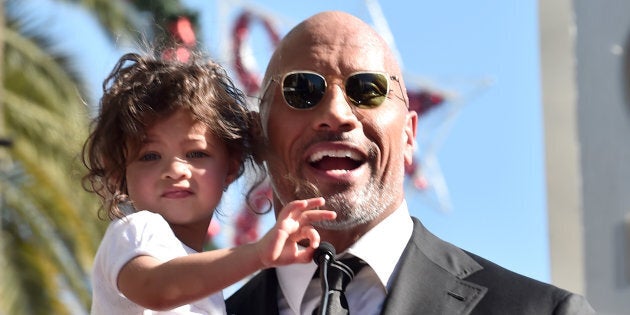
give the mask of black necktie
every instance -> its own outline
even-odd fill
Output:
[[[356,257],[352,256],[352,257],[334,261],[329,265],[328,272],[328,279],[329,287],[327,308],[325,314],[334,315],[349,314],[348,305],[345,295],[345,290],[347,286],[353,278],[355,274],[359,272],[366,264],[365,262]],[[319,314],[320,312],[319,307],[316,307],[312,314]]]

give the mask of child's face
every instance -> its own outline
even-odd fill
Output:
[[[226,145],[210,132],[206,126],[193,120],[187,112],[180,110],[170,117],[158,122],[147,131],[147,140],[140,149],[138,156],[130,160],[126,172],[127,185],[129,196],[137,210],[147,210],[161,214],[172,225],[203,226],[209,222],[215,208],[219,202],[223,191],[235,178],[239,165],[236,159],[230,158]]]

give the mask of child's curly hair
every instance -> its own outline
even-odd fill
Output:
[[[237,89],[222,67],[199,54],[191,56],[189,61],[166,60],[148,54],[144,55],[130,53],[122,56],[104,82],[99,114],[92,122],[90,134],[83,147],[82,160],[88,171],[82,182],[85,189],[99,195],[102,199],[99,217],[105,211],[110,220],[124,216],[123,212],[118,206],[127,200],[127,189],[125,179],[126,168],[129,163],[129,158],[135,156],[146,135],[146,131],[155,123],[182,109],[190,112],[194,119],[204,124],[225,143],[231,157],[240,159],[239,177],[243,174],[246,163],[250,162],[256,176],[255,184],[259,184],[263,180],[264,167],[260,164],[254,163],[254,145],[250,131],[253,121],[243,93]]]

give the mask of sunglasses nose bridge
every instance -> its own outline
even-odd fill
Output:
[[[354,115],[354,107],[350,100],[347,96],[347,94],[342,84],[336,83],[338,84],[332,84],[322,100],[322,102],[328,101],[332,107],[331,111],[335,111],[341,113],[350,114]],[[331,100],[327,100],[327,93]]]
[[[327,90],[320,102],[314,109],[317,113],[318,118],[314,120],[315,128],[320,129],[345,130],[350,130],[357,127],[358,119],[354,112],[355,108],[348,100],[342,87],[338,84],[328,85]]]

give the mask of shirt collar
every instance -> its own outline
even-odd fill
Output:
[[[280,287],[288,305],[292,309],[295,314],[299,314],[302,301],[302,299],[317,267],[316,263],[312,262],[305,264],[295,264],[277,267],[276,270]]]
[[[395,269],[396,265],[406,246],[412,233],[413,227],[413,223],[409,214],[406,202],[404,200],[398,209],[369,231],[350,247],[347,252],[366,261],[378,276],[383,286],[387,290],[390,278]]]
[[[367,262],[377,275],[386,291],[388,287],[388,283],[397,263],[405,248],[412,233],[413,223],[410,217],[406,203],[404,199],[399,208],[377,225],[365,234],[346,251],[337,255],[339,256],[348,253],[358,257]],[[303,297],[317,267],[315,262],[304,264],[293,264],[276,268],[279,284],[286,301],[295,314],[299,314]]]

